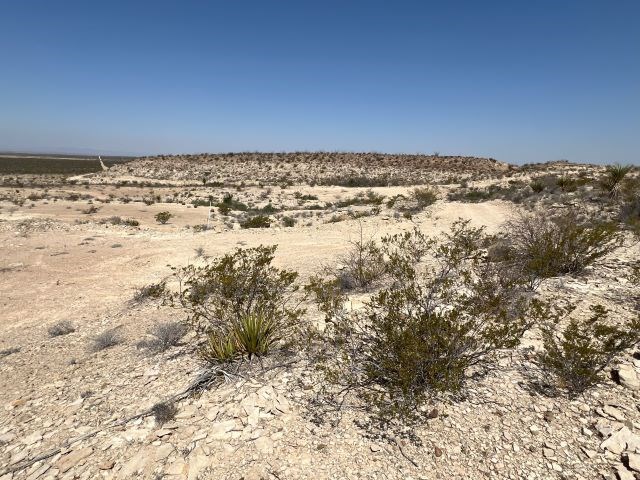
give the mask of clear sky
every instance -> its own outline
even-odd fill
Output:
[[[516,163],[568,159],[574,161],[640,163],[640,0],[375,1],[277,1],[139,1],[0,0],[0,149],[156,153],[243,151],[340,150],[479,155]]]

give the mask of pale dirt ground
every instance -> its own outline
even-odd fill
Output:
[[[0,468],[58,447],[66,440],[141,411],[186,387],[201,367],[188,346],[153,358],[142,354],[134,346],[155,321],[183,318],[178,311],[130,303],[135,288],[164,279],[171,273],[168,265],[180,266],[199,261],[193,251],[201,246],[209,256],[223,255],[238,246],[278,245],[275,264],[298,270],[303,281],[323,264],[334,264],[360,234],[374,238],[416,227],[433,236],[447,229],[459,217],[495,232],[518,208],[509,202],[493,201],[475,204],[439,201],[409,221],[383,212],[379,215],[329,224],[316,219],[307,227],[302,219],[296,227],[243,230],[228,229],[217,216],[210,231],[195,233],[185,226],[206,223],[206,208],[178,204],[96,203],[100,212],[89,216],[81,213],[88,201],[36,200],[18,208],[3,202],[0,217],[0,349],[20,348],[0,361]],[[1,480],[24,478],[210,478],[246,479],[351,478],[531,478],[610,478],[621,457],[602,450],[593,426],[598,421],[639,429],[638,394],[610,382],[583,400],[550,399],[526,392],[517,365],[527,354],[505,355],[498,370],[472,387],[472,395],[463,403],[439,406],[441,417],[415,432],[423,439],[424,447],[373,440],[353,424],[351,414],[337,427],[312,424],[304,408],[318,378],[303,365],[273,372],[260,378],[229,385],[181,403],[177,420],[162,430],[149,418],[138,420],[78,442],[21,472],[0,476]],[[551,282],[545,289],[580,302],[602,301],[626,316],[626,306],[616,306],[617,293],[627,288],[616,268],[619,257],[598,265],[587,277]],[[98,353],[88,352],[90,338],[113,326],[119,328],[126,343]],[[287,191],[318,194],[320,202],[349,197],[361,189],[292,186]],[[60,190],[103,196],[137,195],[137,187],[92,186],[88,189],[68,186]],[[78,330],[67,336],[49,339],[46,328],[61,320],[70,320]],[[100,225],[93,221],[114,215],[140,220],[140,228]],[[157,225],[152,216],[165,209],[176,215],[167,225]],[[406,187],[380,187],[373,190],[388,197],[409,191]],[[622,418],[599,415],[596,410],[614,404]],[[639,256],[635,245],[621,253],[623,271],[627,261]],[[19,226],[24,219],[40,220],[31,227]],[[243,193],[259,199],[260,188]],[[274,187],[272,197],[283,193]]]

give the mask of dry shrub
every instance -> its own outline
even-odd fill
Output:
[[[174,346],[178,345],[186,333],[186,328],[182,323],[171,321],[159,323],[149,329],[148,334],[151,338],[143,340],[138,343],[138,347],[147,349],[153,352],[163,352]]]
[[[74,332],[75,328],[71,322],[67,320],[61,321],[49,327],[47,331],[50,337],[55,337],[69,334]]]

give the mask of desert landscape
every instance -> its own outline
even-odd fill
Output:
[[[337,152],[239,153],[98,159],[0,157],[0,480],[27,479],[454,479],[640,479],[640,170],[636,167],[558,162],[516,165],[480,157]]]

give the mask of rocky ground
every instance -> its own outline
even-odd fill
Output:
[[[500,200],[472,203],[446,201],[449,186],[438,186],[438,201],[410,219],[396,215],[383,203],[379,212],[359,218],[328,222],[340,209],[302,218],[291,229],[274,222],[271,228],[245,230],[217,215],[210,230],[197,232],[191,226],[206,222],[205,208],[179,202],[165,203],[166,197],[189,198],[223,194],[223,186],[199,192],[182,184],[196,178],[171,179],[160,200],[148,205],[136,200],[157,196],[160,187],[116,186],[128,165],[120,165],[105,173],[48,188],[47,196],[17,203],[9,200],[44,191],[34,188],[0,187],[0,308],[0,479],[144,478],[155,479],[462,479],[626,479],[640,478],[640,356],[632,352],[616,361],[614,378],[576,399],[549,396],[534,388],[537,372],[533,353],[541,346],[537,331],[530,332],[517,350],[501,352],[496,367],[469,381],[468,395],[460,401],[441,401],[431,406],[430,421],[412,431],[414,439],[364,428],[369,412],[346,408],[340,417],[315,418],[314,405],[322,379],[304,351],[285,354],[238,376],[232,372],[198,395],[179,397],[177,416],[162,425],[148,412],[152,406],[184,391],[202,371],[191,334],[165,353],[152,355],[136,347],[149,328],[160,321],[184,318],[184,313],[149,302],[132,302],[135,288],[168,277],[169,265],[180,266],[204,261],[194,250],[201,247],[208,256],[222,255],[234,247],[279,244],[275,264],[298,270],[303,281],[323,264],[334,264],[362,228],[364,235],[376,237],[417,227],[430,235],[443,231],[460,216],[494,232],[523,206]],[[584,310],[592,303],[602,303],[623,319],[634,314],[627,298],[636,293],[626,277],[640,253],[639,245],[630,242],[579,276],[550,279],[542,285],[542,294],[572,301]],[[328,186],[295,185],[263,196],[264,189],[257,186],[234,192],[241,200],[262,206],[269,201],[305,212],[293,192],[317,196],[320,205],[351,197],[360,190]],[[94,335],[112,327],[118,331],[124,342],[99,352],[89,350]],[[70,320],[76,331],[52,339],[46,330],[60,320]],[[101,219],[116,216],[140,220],[138,227],[101,223]],[[386,197],[409,193],[410,187],[376,187],[374,191]],[[176,216],[166,225],[157,225],[152,216],[167,209]],[[133,167],[135,176],[145,174],[149,159]],[[82,213],[90,204],[101,207],[97,213]],[[506,182],[500,175],[477,182]],[[351,207],[356,211],[372,209],[368,205]],[[362,295],[356,293],[353,304],[361,303]],[[163,172],[147,177],[157,181]]]

